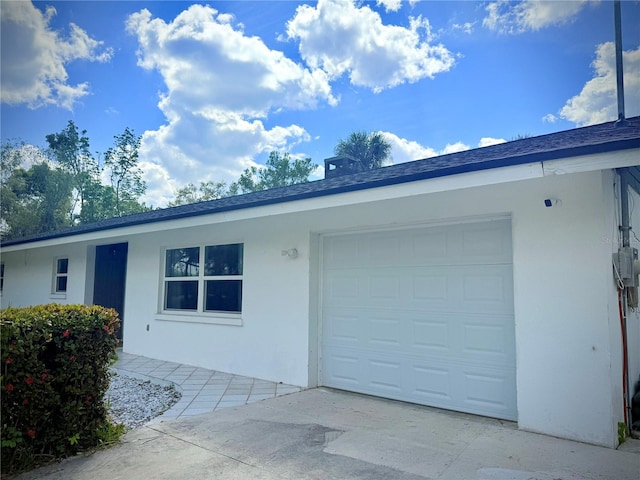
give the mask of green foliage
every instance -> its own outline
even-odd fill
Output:
[[[245,170],[238,180],[230,185],[229,191],[229,195],[235,195],[239,193],[246,193],[287,186],[307,182],[309,176],[318,166],[313,164],[311,158],[299,159],[291,159],[289,153],[280,154],[274,151],[270,153],[265,167],[257,167],[253,166]]]
[[[216,182],[209,181],[205,182],[201,182],[197,188],[192,182],[177,190],[173,201],[168,204],[169,207],[219,199],[227,195],[227,185],[223,182]]]
[[[308,177],[317,167],[310,158],[300,159],[291,159],[289,153],[280,153],[272,151],[264,167],[253,166],[245,170],[236,182],[228,186],[223,182],[201,182],[199,186],[190,183],[184,187],[177,190],[173,202],[169,203],[169,207],[217,199],[230,196],[281,187],[308,182]]]
[[[0,211],[3,220],[1,229],[3,238],[16,238],[60,229],[71,225],[68,215],[71,200],[72,178],[68,172],[53,167],[39,148],[8,142],[2,145],[1,156],[2,154],[1,167],[2,184],[0,188]],[[27,171],[21,165],[26,162],[32,164]]]
[[[120,323],[115,310],[94,306],[51,304],[25,308],[10,308],[0,311],[0,362],[1,374],[0,378],[2,430],[2,473],[15,472],[34,465],[40,460],[67,456],[117,439],[124,429],[111,424],[104,399],[109,383],[109,365],[114,355],[117,342],[114,332]]]
[[[348,156],[360,161],[363,170],[369,170],[381,167],[389,159],[391,151],[391,144],[386,140],[381,132],[376,132],[368,133],[364,131],[356,131],[351,133],[347,139],[340,139],[338,144],[334,150],[335,155],[340,156]]]
[[[628,426],[623,422],[618,422],[618,443],[619,445],[625,442],[627,438],[628,438],[630,434]]]
[[[140,137],[135,135],[128,127],[123,133],[114,137],[114,147],[108,149],[105,155],[105,168],[109,173],[114,203],[111,217],[142,211],[142,207],[136,200],[146,192],[146,185],[142,177],[142,171],[138,164],[138,159],[140,143]]]
[[[532,135],[527,133],[522,134],[520,133],[511,138],[510,141],[514,141],[528,138],[532,137]]]
[[[40,227],[40,231],[54,231],[70,225],[66,213],[70,207],[70,199],[72,184],[72,177],[67,173],[61,170],[52,168],[46,163],[33,165],[27,173],[28,184],[30,187],[30,194],[34,197],[40,200],[37,207],[41,220]]]
[[[49,146],[47,151],[16,141],[9,141],[2,144],[0,166],[1,187],[0,192],[0,234],[3,239],[11,239],[58,230],[66,227],[149,210],[139,199],[147,190],[137,158],[141,139],[127,127],[121,135],[114,136],[114,146],[105,153],[104,170],[90,153],[89,139],[85,130],[79,131],[73,121],[69,121],[65,129],[60,132],[45,136]],[[105,186],[101,182],[103,172],[109,178],[110,184]]]
[[[73,120],[69,120],[67,127],[58,133],[46,135],[46,140],[53,157],[61,168],[72,176],[73,180],[74,197],[69,215],[73,222],[74,218],[74,212],[78,210],[82,211],[89,198],[89,192],[96,183],[100,184],[100,173],[98,164],[91,154],[86,130],[79,131]]]
[[[103,422],[98,428],[96,433],[99,441],[99,446],[106,446],[118,442],[127,430],[124,424],[114,424],[110,422]]]

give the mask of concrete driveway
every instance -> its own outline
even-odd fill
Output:
[[[78,457],[22,475],[20,479],[110,480],[127,479],[169,479],[173,480],[212,479],[274,479],[283,480],[306,479],[384,479],[581,480],[640,480],[640,450],[635,440],[624,447],[629,451],[607,449],[520,431],[512,423],[325,389],[313,389],[241,406],[160,423],[153,423],[127,434],[122,444],[84,457]]]

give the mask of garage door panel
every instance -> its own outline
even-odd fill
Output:
[[[464,410],[474,413],[490,412],[495,416],[500,418],[515,419],[513,414],[516,410],[516,395],[511,380],[515,375],[515,370],[507,368],[462,367],[459,378],[463,379],[462,391],[463,405]]]
[[[460,273],[459,279],[462,283],[460,291],[461,295],[460,301],[464,303],[465,308],[476,311],[509,312],[513,311],[513,290],[512,269],[511,265],[502,265],[496,266],[492,265],[483,267],[473,266]]]
[[[450,255],[447,248],[448,243],[446,231],[441,229],[436,231],[426,231],[415,233],[411,236],[411,251],[413,259],[420,264],[429,264],[440,263],[443,259],[447,259]]]
[[[360,356],[356,355],[351,352],[338,349],[328,349],[325,353],[327,361],[327,368],[325,374],[328,382],[339,388],[359,390],[361,382],[363,368],[361,367],[362,360]]]
[[[355,308],[376,306],[394,308],[406,308],[430,311],[473,313],[477,312],[501,314],[513,312],[512,274],[510,265],[492,265],[482,267],[478,266],[400,267],[392,273],[372,268],[330,272],[330,276],[324,280],[324,303],[334,306],[342,306]]]
[[[401,260],[401,240],[395,235],[377,235],[370,238],[364,249],[366,264],[371,265],[397,265]]]
[[[330,380],[333,387],[363,393],[444,408],[514,420],[515,398],[510,379],[515,373],[508,369],[476,366],[471,368],[466,365],[435,358],[421,359],[383,355],[372,352],[359,352],[356,356],[338,349],[330,353],[332,366],[327,376]]]
[[[511,262],[512,249],[511,244],[510,225],[505,223],[498,228],[494,225],[476,225],[466,228],[461,231],[461,256],[468,257],[475,263],[480,262]]]
[[[433,405],[436,403],[442,405],[450,405],[453,403],[452,392],[452,378],[450,365],[421,365],[412,364],[412,372],[411,397],[418,399],[427,404]]]
[[[509,222],[496,221],[494,222],[436,227],[425,229],[416,229],[408,234],[404,230],[400,236],[397,231],[385,232],[377,232],[347,237],[327,237],[326,242],[330,252],[325,258],[325,265],[330,268],[344,269],[361,266],[398,266],[476,264],[499,263],[511,263],[512,252],[511,241],[511,227]]]
[[[326,268],[331,268],[339,270],[344,270],[360,266],[368,263],[368,254],[366,250],[367,240],[360,237],[333,237],[327,240],[327,244],[331,244],[331,248],[326,249],[324,257],[324,263]]]
[[[450,351],[451,341],[451,326],[449,322],[444,319],[436,317],[432,319],[411,319],[411,347],[412,351],[418,354],[426,353],[443,354]]]
[[[337,309],[333,308],[326,311],[324,316],[326,324],[323,345],[331,345],[368,350],[384,349],[384,351],[414,355],[438,355],[453,360],[459,359],[463,361],[492,365],[505,363],[514,358],[513,330],[512,317],[505,315],[488,315],[484,314],[468,315],[455,313],[422,312],[418,310],[398,309],[378,309],[374,308],[360,309]]]
[[[400,319],[396,316],[388,316],[381,315],[369,319],[368,324],[367,343],[374,348],[378,346],[385,348],[398,349],[402,349],[403,326]]]
[[[503,368],[475,367],[471,370],[463,364],[432,360],[428,362],[413,363],[412,368],[415,373],[413,377],[412,394],[404,400],[410,401],[414,397],[418,402],[433,406],[492,416],[500,418],[513,419],[515,408],[515,394],[512,395],[510,381],[513,372]]]
[[[515,353],[510,221],[502,221],[359,234],[325,238],[322,289],[321,384],[391,398],[515,420]]]
[[[488,363],[507,363],[514,353],[513,342],[513,330],[511,325],[505,324],[496,324],[492,325],[485,323],[465,323],[463,326],[462,338],[463,338],[462,352],[463,357],[471,361],[476,361]],[[485,317],[485,321],[490,320]]]
[[[412,276],[412,294],[414,299],[420,302],[430,301],[443,303],[446,302],[449,295],[447,276],[444,272],[427,272],[423,273],[417,273]]]
[[[378,299],[386,302],[390,300],[401,301],[401,288],[402,278],[397,274],[393,275],[389,274],[382,274],[370,273],[367,278],[369,289],[368,298],[374,301]]]
[[[381,394],[391,394],[395,396],[402,394],[403,376],[403,368],[401,359],[393,357],[384,358],[374,357],[369,357],[366,361],[366,367],[365,382],[366,390],[374,389]]]
[[[353,315],[343,312],[336,312],[332,315],[327,311],[326,320],[328,324],[328,328],[325,334],[327,342],[334,343],[351,345],[352,346],[358,346],[361,342],[360,336],[362,335],[361,322],[358,314],[355,310]]]
[[[335,300],[342,299],[340,298],[353,300],[357,299],[360,295],[359,287],[360,283],[360,277],[357,275],[348,275],[344,274],[342,275],[337,275],[328,280],[326,284],[325,291],[327,296]]]

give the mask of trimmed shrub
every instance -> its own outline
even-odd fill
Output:
[[[0,385],[2,398],[1,407],[2,438],[1,449],[3,473],[19,471],[37,464],[44,459],[61,458],[100,445],[102,439],[115,428],[110,422],[104,397],[109,385],[109,365],[115,358],[115,350],[118,341],[113,332],[120,324],[116,310],[96,306],[50,304],[24,308],[10,308],[0,311],[1,361]]]

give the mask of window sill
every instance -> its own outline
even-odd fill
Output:
[[[49,297],[51,299],[66,299],[67,296],[66,293],[51,293]]]
[[[175,313],[159,313],[155,315],[155,319],[159,321],[189,323],[193,323],[217,325],[239,326],[243,325],[241,314],[226,314],[222,313],[216,314],[197,314],[191,313],[177,312]]]

